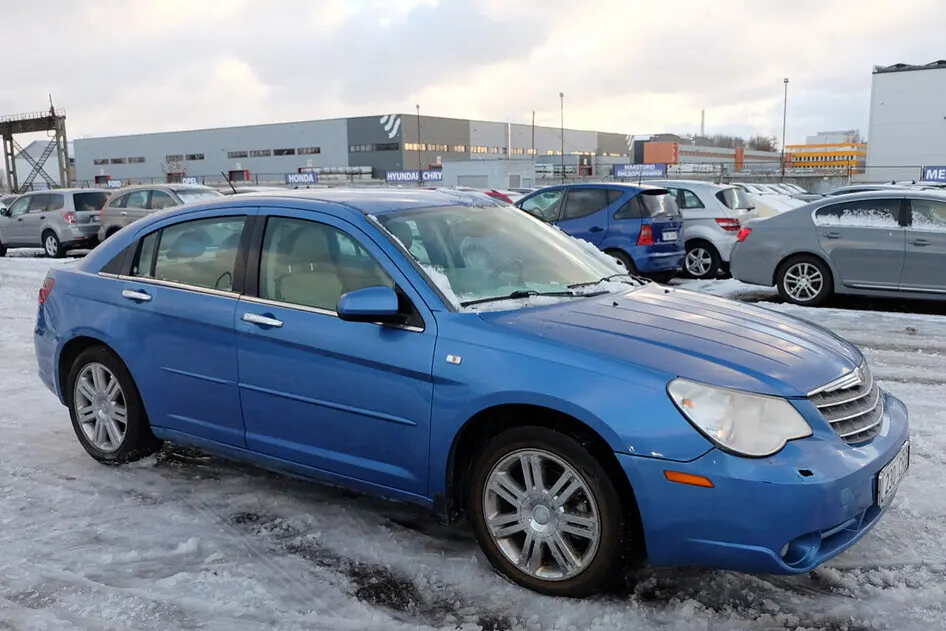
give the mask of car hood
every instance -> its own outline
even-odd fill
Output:
[[[482,318],[493,324],[666,374],[668,379],[678,376],[709,384],[763,394],[787,396],[803,396],[854,369],[864,360],[856,347],[823,328],[803,320],[765,309],[709,295],[651,283],[638,289],[588,299],[566,301],[549,307],[481,314]]]

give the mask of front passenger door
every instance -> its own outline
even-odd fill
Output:
[[[258,271],[258,281],[239,302],[236,315],[241,399],[246,428],[246,445],[253,451],[308,467],[316,474],[336,480],[357,480],[379,487],[422,496],[427,492],[431,397],[433,389],[431,371],[436,334],[435,323],[423,303],[381,248],[361,230],[331,215],[289,210],[273,210],[258,241],[261,260],[247,264]],[[419,310],[412,326],[392,326],[339,320],[335,311],[340,296],[350,290],[379,285],[395,286],[402,294],[402,308]]]
[[[906,230],[906,250],[903,271],[899,287],[905,291],[926,291],[938,293],[946,293],[946,202],[927,199],[909,199],[908,203],[910,208]]]
[[[26,240],[24,227],[24,219],[29,209],[30,200],[30,196],[23,196],[12,203],[9,209],[9,217],[2,217],[3,221],[0,224],[0,241],[6,245],[27,245]]]
[[[904,265],[906,244],[905,231],[902,225],[902,211],[903,199],[893,198],[880,198],[844,202],[821,207],[814,212],[815,229],[820,245],[839,271],[841,278],[835,280],[851,287],[882,290],[898,290]]]

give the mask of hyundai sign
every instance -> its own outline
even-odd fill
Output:
[[[298,172],[296,173],[289,173],[285,174],[285,181],[287,185],[310,185],[318,183],[318,174],[314,172]]]
[[[929,182],[939,182],[946,183],[946,166],[923,166],[922,171],[921,180]]]
[[[419,181],[418,170],[404,170],[400,171],[386,171],[386,181],[389,183],[411,182],[415,183]],[[441,182],[443,177],[442,171],[438,170],[423,171],[423,182]]]
[[[645,178],[661,178],[666,176],[666,164],[626,164],[614,165],[614,169],[613,174],[615,178],[632,178],[636,179]]]

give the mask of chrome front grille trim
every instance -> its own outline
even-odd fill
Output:
[[[880,432],[883,415],[883,401],[880,390],[874,381],[866,362],[855,371],[831,382],[809,394],[808,399],[815,406],[841,439],[850,444],[864,443],[872,439]]]

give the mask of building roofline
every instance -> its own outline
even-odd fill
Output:
[[[899,63],[886,66],[874,66],[872,74],[880,74],[898,72],[940,69],[946,69],[946,60],[941,59],[926,64],[918,65]]]

